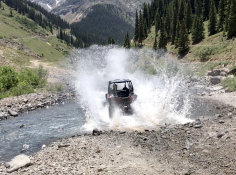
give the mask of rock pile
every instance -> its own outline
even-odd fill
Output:
[[[64,93],[66,92],[48,92],[36,93],[14,97],[10,97],[0,100],[0,120],[4,120],[9,119],[9,118],[18,116],[18,114],[29,111],[32,111],[38,108],[43,108],[45,107],[54,105],[58,103],[62,103],[67,100],[74,99],[75,97],[75,92],[71,91],[71,92]]]
[[[218,69],[210,71],[207,72],[206,75],[209,82],[211,82],[211,84],[215,85],[221,83],[221,81],[225,80],[226,78],[230,78],[234,77],[233,74],[233,70],[229,71],[229,69],[225,68],[221,68],[223,69]]]

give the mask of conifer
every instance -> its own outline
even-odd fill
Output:
[[[178,48],[179,47],[178,43],[180,35],[180,23],[178,20],[177,24],[176,29],[175,44],[175,48]]]
[[[236,0],[231,0],[230,13],[228,21],[228,31],[227,35],[228,39],[229,39],[236,36]]]
[[[217,30],[217,25],[216,27],[217,23],[217,16],[215,4],[214,0],[211,0],[210,6],[209,19],[208,27],[209,35],[211,35],[215,34]]]
[[[218,10],[219,18],[217,27],[218,31],[223,31],[224,27],[223,24],[224,26],[225,18],[225,0],[220,0]]]
[[[180,34],[178,42],[179,53],[181,54],[182,53],[188,49],[189,49],[189,42],[188,33],[184,19],[181,23],[180,32]]]
[[[125,36],[125,41],[123,47],[128,48],[132,47],[131,46],[130,42],[130,38],[128,32],[127,33]]]
[[[155,18],[155,22],[154,20],[155,24],[155,36],[159,35],[158,34],[159,29],[160,25],[160,17],[158,13],[156,13]]]
[[[173,10],[172,20],[171,27],[171,35],[172,33],[171,39],[171,43],[174,44],[175,44],[176,30],[177,32],[176,28],[178,19],[178,13],[177,9],[178,5],[177,6],[178,2],[179,1],[175,0],[173,2],[173,8],[172,6]]]
[[[160,35],[158,44],[158,48],[161,49],[166,49],[167,43],[167,33],[166,32],[164,19],[162,19],[161,22],[160,31]]]
[[[203,18],[201,14],[201,9],[202,5],[201,4],[201,0],[195,0],[194,7],[195,5],[195,12],[193,21],[192,30],[191,29],[192,35],[192,39],[193,43],[196,43],[202,41],[204,38],[204,29]]]
[[[185,10],[184,19],[186,23],[186,27],[188,31],[188,33],[191,29],[192,25],[192,11],[191,4],[190,0],[187,0],[187,3],[185,5]]]
[[[138,42],[139,34],[139,25],[138,12],[136,11],[135,25],[134,37],[135,47],[136,45],[137,40]]]
[[[138,42],[141,43],[142,46],[142,42],[145,38],[144,27],[142,15],[141,11],[140,9],[139,22],[139,33]]]

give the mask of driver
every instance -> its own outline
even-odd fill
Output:
[[[127,92],[128,88],[126,87],[126,83],[123,89],[124,90],[126,90]]]

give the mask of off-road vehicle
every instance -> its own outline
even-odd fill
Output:
[[[108,92],[109,93],[105,94],[106,100],[107,105],[108,103],[109,115],[111,117],[113,117],[114,110],[118,108],[124,114],[133,114],[133,110],[131,106],[131,103],[137,99],[137,95],[134,94],[134,89],[131,80],[127,79],[121,79],[123,80],[117,79],[116,80],[108,82]]]

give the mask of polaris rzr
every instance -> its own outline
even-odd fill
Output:
[[[131,80],[125,79],[122,80],[118,79],[117,80],[111,81],[108,82],[108,92],[109,93],[105,94],[106,98],[106,103],[108,104],[109,114],[110,117],[113,117],[113,112],[114,114],[115,109],[120,109],[121,112],[127,114],[132,114],[133,112],[131,105],[131,103],[137,99],[137,95],[134,94],[134,89]]]

